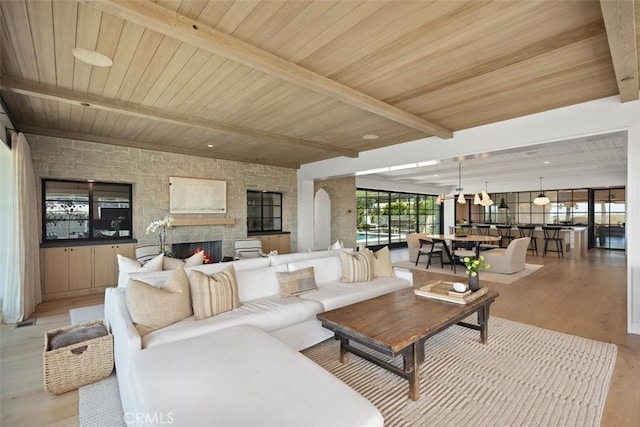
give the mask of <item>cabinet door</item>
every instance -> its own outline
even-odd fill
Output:
[[[99,245],[94,246],[93,257],[94,262],[93,285],[95,287],[115,286],[118,281],[118,266],[117,253],[128,258],[135,259],[135,244],[131,243],[129,244],[121,244]]]
[[[282,235],[275,236],[273,237],[277,237],[278,243],[278,253],[281,254],[286,254],[290,253],[290,237],[287,233]]]
[[[69,290],[69,273],[68,248],[48,248],[44,250],[44,288],[45,294],[67,291]]]
[[[69,281],[69,290],[87,289],[92,286],[93,272],[92,246],[78,246],[68,248]]]
[[[93,249],[94,276],[93,285],[95,287],[114,286],[117,282],[116,270],[114,262],[115,254],[115,245],[96,245]]]
[[[116,283],[117,283],[119,275],[118,260],[116,255],[119,254],[125,257],[132,259],[136,259],[135,250],[135,244],[117,244],[114,249],[115,249],[113,256],[114,268]]]
[[[267,235],[265,236],[261,236],[260,239],[262,242],[262,251],[267,254],[271,251],[273,250],[277,250],[277,241],[273,238],[276,237],[271,235]]]

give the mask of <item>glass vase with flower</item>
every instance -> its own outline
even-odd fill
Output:
[[[474,292],[480,289],[479,282],[479,271],[487,269],[491,266],[485,262],[485,258],[481,255],[478,257],[466,257],[462,260],[466,268],[466,273],[469,277],[469,289]]]

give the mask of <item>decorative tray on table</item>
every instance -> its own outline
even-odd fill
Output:
[[[429,281],[426,285],[414,289],[414,292],[417,296],[434,299],[451,302],[459,304],[466,304],[486,294],[489,288],[483,287],[475,292],[467,289],[465,292],[458,292],[454,290],[454,283],[440,280]]]

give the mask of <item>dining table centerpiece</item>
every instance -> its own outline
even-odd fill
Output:
[[[480,271],[490,268],[490,265],[485,262],[485,258],[481,255],[477,257],[464,257],[463,262],[466,268],[466,273],[469,277],[469,289],[474,292],[480,289],[479,282],[479,275]]]

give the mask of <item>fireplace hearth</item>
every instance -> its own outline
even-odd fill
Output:
[[[222,240],[215,240],[213,241],[178,243],[172,244],[171,249],[176,258],[184,259],[189,257],[200,251],[204,251],[205,261],[204,263],[222,262]]]

